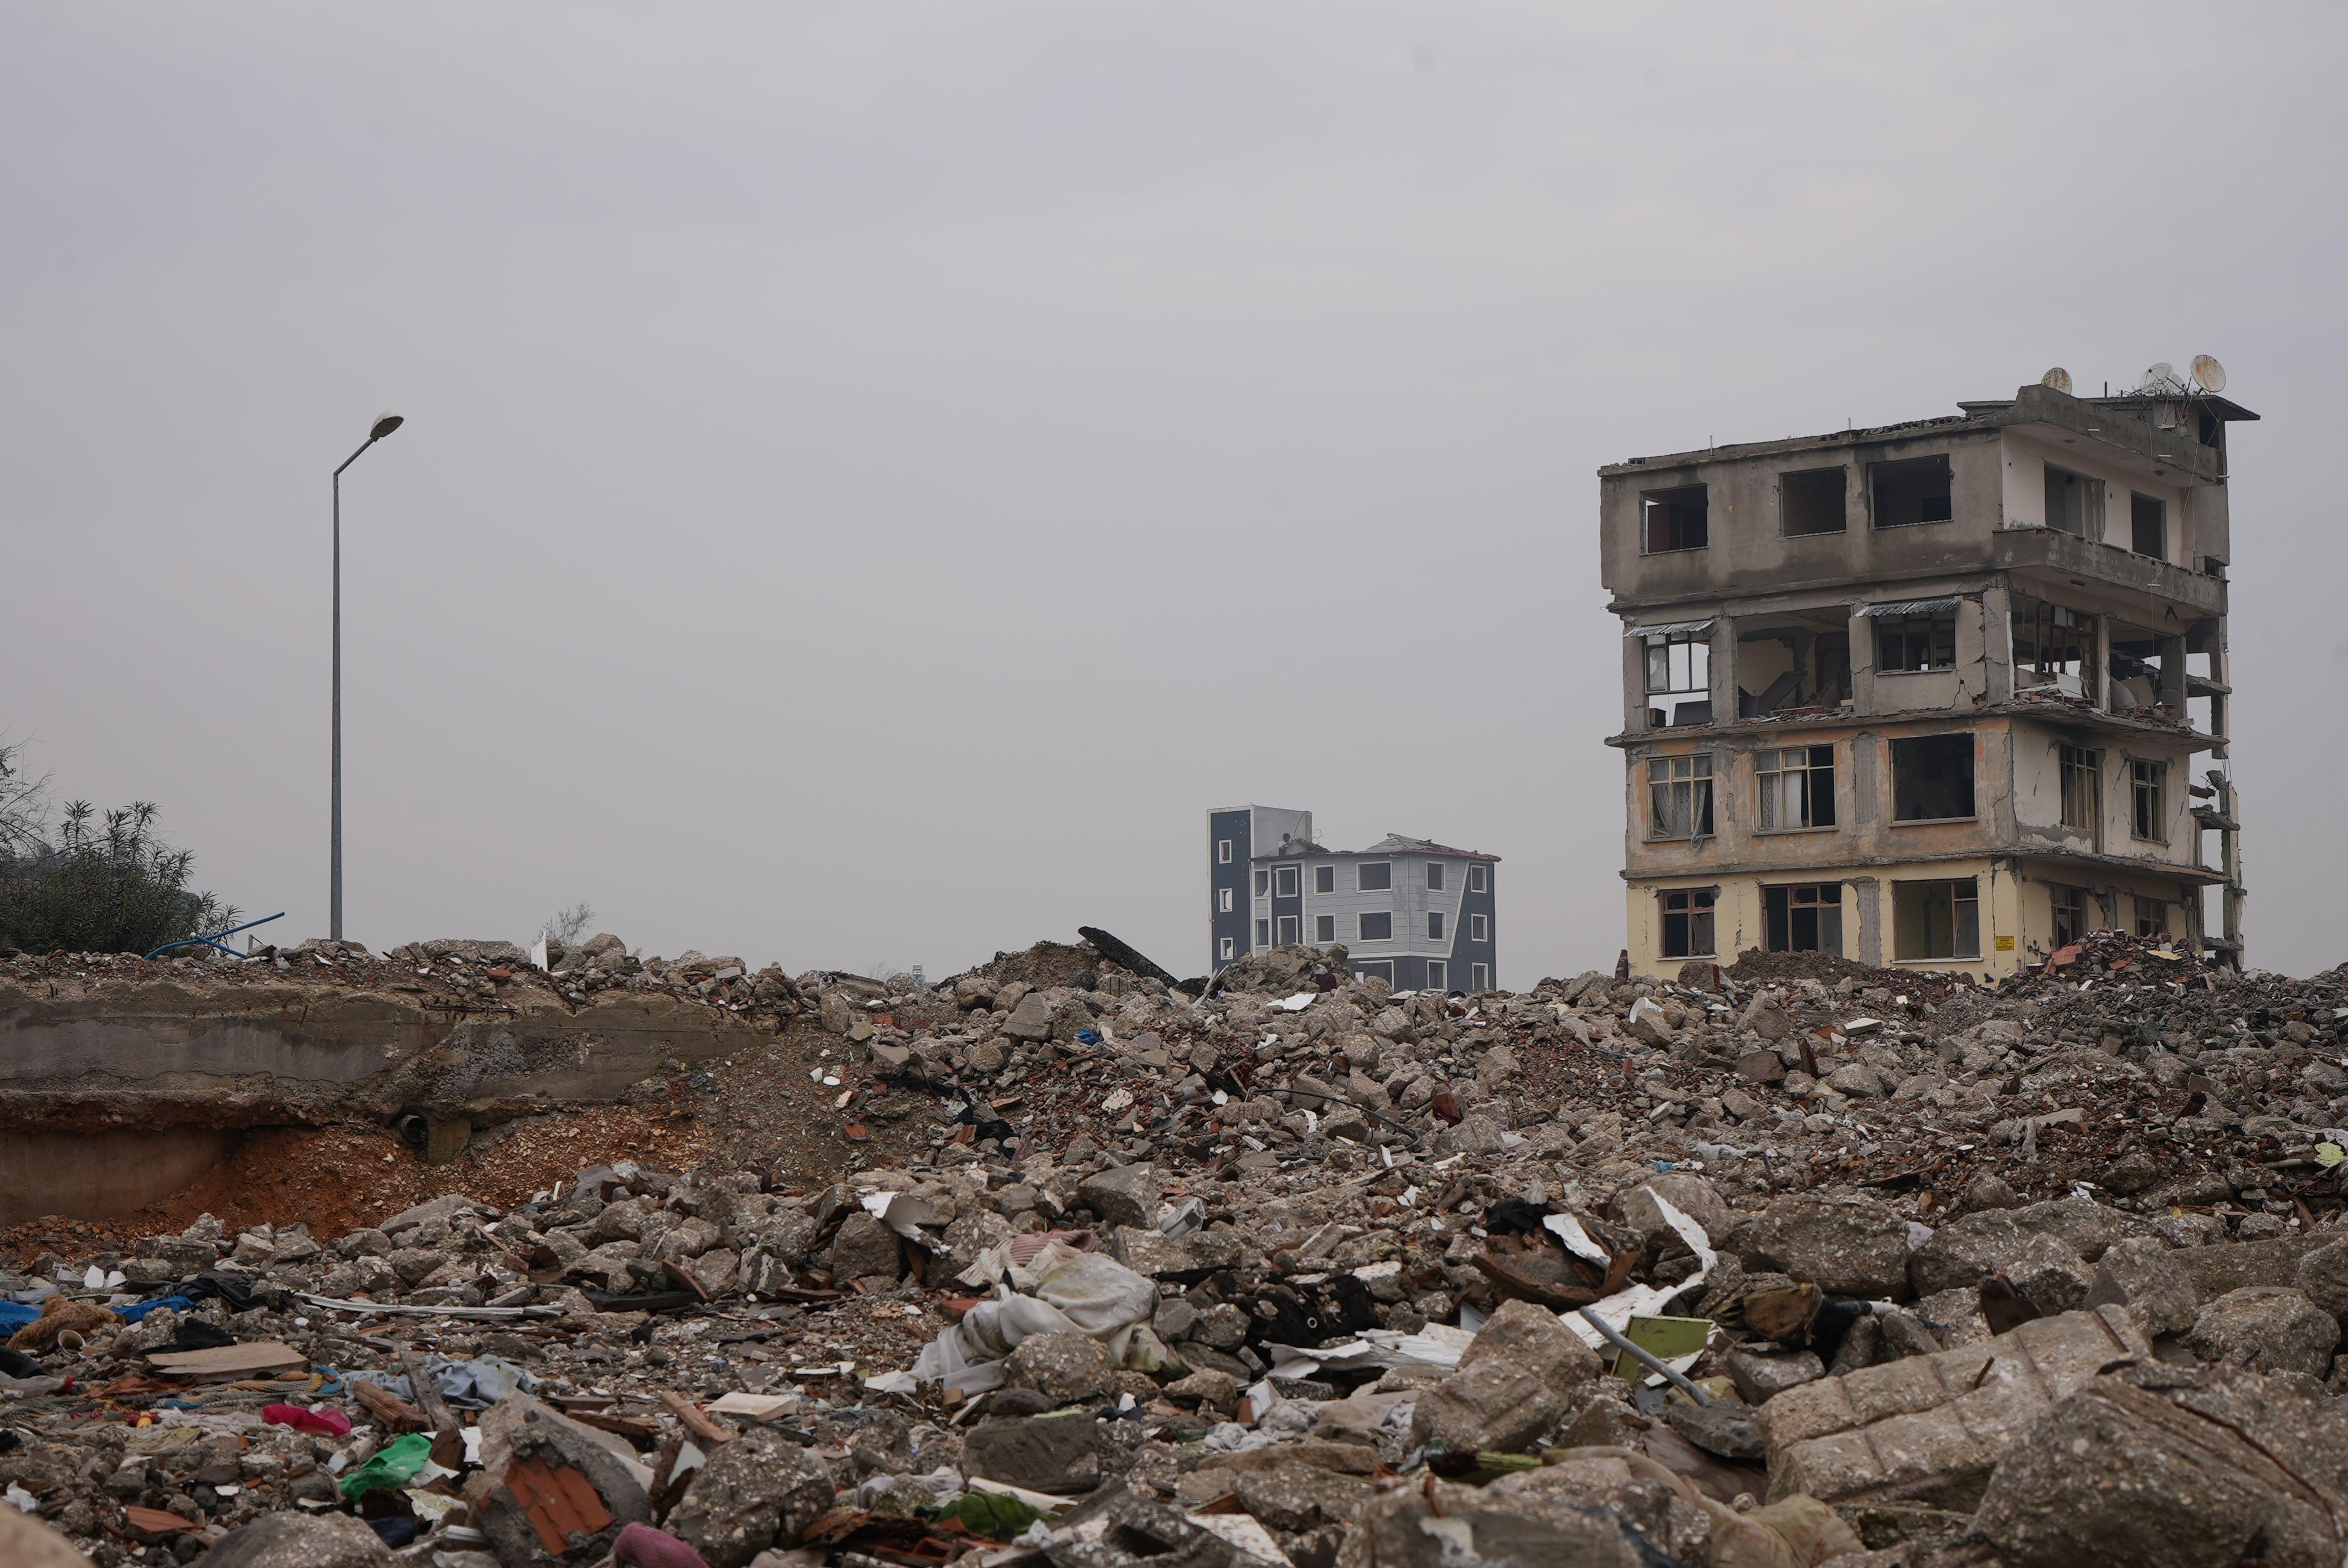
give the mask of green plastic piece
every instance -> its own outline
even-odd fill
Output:
[[[1654,1316],[1632,1316],[1624,1329],[1624,1337],[1664,1362],[1704,1350],[1714,1325],[1709,1319]],[[1618,1351],[1611,1371],[1614,1377],[1634,1381],[1652,1376],[1648,1369],[1626,1354]]]
[[[372,1490],[403,1488],[418,1474],[430,1459],[431,1437],[418,1433],[400,1437],[367,1460],[342,1480],[339,1490],[345,1500],[354,1500]]]
[[[1006,1543],[1014,1541],[1045,1515],[1015,1497],[982,1491],[970,1491],[938,1509],[936,1518],[955,1518],[974,1533]]]

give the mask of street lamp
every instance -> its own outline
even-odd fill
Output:
[[[372,424],[367,440],[333,472],[333,697],[331,797],[331,869],[330,938],[339,942],[344,937],[343,897],[341,729],[340,676],[340,538],[339,485],[341,474],[370,446],[396,430],[405,421],[398,414],[384,413]]]

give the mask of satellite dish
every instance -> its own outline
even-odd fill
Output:
[[[2177,380],[2173,366],[2166,362],[2159,362],[2148,368],[2136,390],[2140,393],[2157,393],[2178,389],[2181,384]]]
[[[2192,360],[2190,368],[2194,382],[2204,391],[2212,394],[2221,392],[2226,384],[2226,374],[2223,367],[2215,357],[2208,354],[2199,354]]]
[[[2073,391],[2073,380],[2066,369],[2057,366],[2048,370],[2041,378],[2041,384],[2066,395]]]

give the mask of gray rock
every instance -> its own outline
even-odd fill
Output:
[[[965,1050],[965,1060],[971,1071],[983,1073],[994,1073],[1001,1071],[1007,1061],[1007,1055],[1000,1045],[990,1040],[981,1040],[971,1044]]]
[[[1652,1176],[1620,1193],[1610,1208],[1609,1217],[1636,1233],[1645,1244],[1678,1245],[1676,1233],[1669,1227],[1654,1200],[1658,1195],[1697,1223],[1715,1242],[1723,1236],[1734,1221],[1733,1212],[1706,1177],[1691,1173],[1673,1172]]]
[[[1434,1139],[1436,1152],[1440,1154],[1466,1153],[1478,1156],[1488,1156],[1499,1153],[1505,1145],[1502,1128],[1485,1115],[1472,1113],[1463,1117],[1457,1124],[1444,1128]]]
[[[1036,1042],[1051,1039],[1054,1022],[1052,1010],[1040,992],[1031,992],[1021,999],[1001,1027],[1001,1032],[1009,1038],[1028,1042]]]
[[[2122,1215],[2086,1198],[2075,1196],[2027,1205],[2013,1212],[2013,1219],[2025,1230],[2057,1235],[2080,1259],[2090,1264],[2099,1260],[2106,1249],[2125,1234]]]
[[[1649,1568],[1664,1559],[1621,1517],[1591,1509],[1557,1519],[1537,1518],[1487,1499],[1478,1489],[1437,1485],[1443,1509],[1437,1514],[1420,1488],[1409,1488],[1377,1497],[1365,1508],[1337,1559],[1337,1568],[1454,1568],[1464,1563],[1487,1568]]]
[[[1015,1347],[1004,1363],[1004,1380],[1011,1386],[1033,1389],[1056,1404],[1066,1404],[1092,1398],[1107,1390],[1115,1373],[1107,1352],[1097,1341],[1084,1334],[1056,1333],[1031,1336]]]
[[[2199,1301],[2191,1282],[2161,1243],[2151,1238],[2131,1237],[2114,1244],[2095,1266],[2095,1283],[2083,1305],[2098,1306],[2112,1302],[2126,1306],[2148,1337],[2184,1333],[2191,1327],[2199,1313]]]
[[[808,1526],[833,1507],[834,1487],[828,1470],[809,1451],[770,1429],[753,1427],[715,1450],[666,1522],[668,1530],[700,1553],[710,1568],[742,1568],[763,1551],[796,1547]]]
[[[2317,1307],[2338,1318],[2348,1318],[2348,1241],[2333,1241],[2307,1253],[2300,1261],[2294,1281]]]
[[[211,1568],[378,1568],[391,1558],[380,1537],[362,1521],[350,1515],[331,1513],[313,1515],[289,1512],[268,1514],[225,1534],[201,1559]]]
[[[1736,1069],[1739,1075],[1750,1081],[1764,1084],[1779,1082],[1785,1078],[1787,1070],[1783,1061],[1774,1050],[1756,1050],[1744,1054],[1738,1060]]]
[[[962,1464],[966,1474],[1063,1496],[1090,1491],[1101,1482],[1117,1451],[1105,1439],[1098,1422],[1086,1414],[1053,1417],[1021,1416],[984,1420],[971,1429],[964,1438]]]
[[[829,1251],[829,1266],[834,1276],[842,1278],[860,1278],[880,1275],[894,1279],[902,1275],[900,1239],[881,1220],[860,1209],[843,1218]]]
[[[1696,1446],[1727,1460],[1759,1461],[1764,1458],[1766,1447],[1754,1407],[1717,1398],[1705,1407],[1675,1400],[1665,1405],[1665,1417],[1672,1428]]]
[[[1572,1405],[1572,1397],[1603,1370],[1599,1357],[1550,1312],[1523,1301],[1509,1301],[1495,1312],[1462,1356],[1459,1370],[1420,1397],[1414,1415],[1413,1440],[1453,1451],[1521,1451],[1559,1422]]]
[[[1142,1227],[1154,1225],[1156,1212],[1163,1193],[1163,1184],[1156,1172],[1146,1164],[1114,1166],[1085,1178],[1076,1190],[1077,1203],[1094,1209],[1108,1225]]]
[[[1907,1220],[1885,1205],[1865,1201],[1790,1196],[1774,1201],[1746,1234],[1746,1266],[1783,1272],[1798,1280],[1816,1284],[1829,1294],[1871,1298],[1891,1297],[1906,1292],[1909,1249]]]
[[[1827,1370],[1823,1360],[1816,1352],[1803,1351],[1768,1355],[1741,1348],[1730,1351],[1724,1359],[1726,1372],[1748,1405],[1760,1405],[1782,1391],[1824,1378]]]
[[[2233,1568],[2245,1562],[2330,1567],[2348,1553],[2348,1495],[2343,1495],[2341,1453],[2348,1444],[2348,1426],[2266,1379],[2236,1371],[2199,1372],[2149,1365],[2093,1379],[2013,1441],[1991,1476],[1972,1525],[2009,1568]]]
[[[1826,1086],[1844,1094],[1860,1098],[1882,1098],[1889,1090],[1881,1076],[1872,1068],[1862,1062],[1852,1061],[1844,1064],[1831,1071],[1824,1080]]]
[[[2320,1379],[2328,1370],[2341,1335],[2340,1324],[2295,1286],[2248,1286],[2230,1292],[2202,1308],[2187,1339],[2188,1348],[2204,1362],[2231,1366],[2257,1372],[2297,1371]]]
[[[2092,1271],[2063,1240],[2051,1233],[2029,1234],[2018,1255],[2004,1266],[2009,1281],[2040,1313],[2051,1315],[2071,1310],[2085,1303],[2096,1281]]]
[[[1910,1282],[1920,1297],[1950,1289],[1975,1287],[1982,1278],[2006,1268],[2023,1253],[2026,1236],[2011,1214],[1996,1209],[1965,1214],[1936,1228],[1928,1241],[1910,1255],[1908,1266]]]

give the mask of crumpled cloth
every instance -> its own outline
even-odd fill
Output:
[[[437,1357],[427,1359],[424,1369],[438,1394],[454,1408],[485,1409],[517,1391],[532,1392],[538,1381],[528,1370],[495,1356],[483,1356],[468,1360]],[[416,1399],[412,1384],[405,1373],[361,1370],[345,1373],[345,1381],[368,1383],[409,1402]]]
[[[1158,1302],[1156,1283],[1103,1254],[1083,1252],[1056,1240],[1036,1252],[1031,1263],[1012,1265],[1009,1286],[997,1285],[994,1299],[980,1303],[919,1355],[911,1374],[920,1382],[938,1382],[966,1394],[1000,1388],[1004,1380],[1000,1361],[1026,1337],[1053,1333],[1081,1333],[1101,1341],[1113,1364],[1131,1370],[1152,1371],[1169,1363],[1170,1354],[1146,1324]]]

